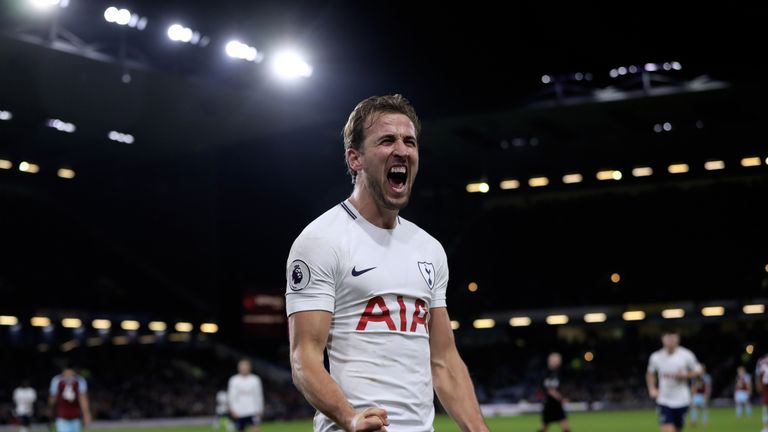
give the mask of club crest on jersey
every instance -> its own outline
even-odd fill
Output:
[[[430,290],[433,288],[435,280],[435,272],[433,264],[428,262],[418,262],[418,265],[420,272],[428,286]]]
[[[299,291],[306,287],[309,284],[311,276],[309,268],[306,263],[301,260],[295,260],[288,266],[288,273],[287,277],[290,289],[294,291]]]

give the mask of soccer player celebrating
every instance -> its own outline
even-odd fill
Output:
[[[542,413],[542,425],[539,430],[541,432],[546,432],[549,424],[558,422],[563,432],[570,432],[569,423],[563,406],[564,398],[560,391],[560,385],[561,383],[558,371],[562,363],[562,358],[559,353],[554,352],[549,354],[547,361],[548,371],[543,384],[545,395],[545,400]]]
[[[294,242],[288,258],[286,300],[289,328],[292,371],[295,384],[317,411],[314,424],[315,432],[349,431],[433,432],[434,411],[433,391],[462,431],[487,431],[467,369],[457,351],[446,306],[448,271],[446,255],[440,243],[416,225],[400,217],[399,213],[408,203],[419,166],[419,142],[420,122],[411,104],[401,94],[366,98],[353,110],[343,131],[346,163],[354,186],[351,196],[309,224]],[[328,353],[330,372],[324,368],[324,350]]]
[[[56,424],[56,432],[80,432],[82,427],[86,427],[90,424],[91,418],[89,403],[87,395],[87,384],[85,379],[75,373],[74,369],[70,366],[65,366],[61,374],[55,376],[50,383],[49,396],[49,406],[53,414],[55,412]]]
[[[657,404],[661,432],[678,432],[683,429],[686,412],[691,402],[691,394],[688,381],[701,375],[703,371],[694,354],[689,350],[679,345],[679,334],[673,330],[667,330],[662,335],[663,348],[653,353],[650,357],[646,376],[647,388],[650,396]]]
[[[230,414],[235,424],[238,431],[242,432],[250,425],[250,432],[258,432],[263,414],[264,406],[264,401],[262,383],[260,378],[251,372],[251,364],[249,360],[244,359],[239,361],[238,366],[238,373],[230,378],[228,385],[227,399],[229,404]]]

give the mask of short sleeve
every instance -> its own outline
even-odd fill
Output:
[[[57,396],[58,394],[58,387],[60,380],[60,378],[57,374],[51,381],[49,388],[49,394],[52,396]]]
[[[701,366],[693,352],[689,351],[688,353],[688,357],[687,366],[691,371],[697,371],[701,370]]]
[[[84,378],[80,377],[78,377],[78,387],[80,392],[83,393],[87,393],[88,389],[87,382]]]
[[[322,310],[334,313],[335,306],[336,278],[338,263],[338,256],[332,245],[327,238],[302,233],[292,246],[287,263],[286,276],[287,280],[286,295],[286,310],[288,315],[298,312],[312,310]]]
[[[433,308],[447,307],[446,295],[449,278],[449,269],[445,252],[442,246],[438,242],[439,252],[439,260],[436,267],[436,277],[432,300],[430,307]]]

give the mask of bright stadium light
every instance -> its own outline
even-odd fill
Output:
[[[152,331],[157,332],[162,332],[166,331],[168,325],[164,322],[158,321],[153,321],[148,324],[148,328]]]
[[[11,161],[3,159],[0,159],[0,169],[10,170],[13,166],[13,164]]]
[[[526,316],[517,316],[519,317],[514,317],[510,318],[509,323],[510,327],[523,327],[530,326],[532,322],[531,318]]]
[[[25,161],[22,161],[19,165],[18,170],[24,172],[34,174],[39,172],[39,166],[36,164]]]
[[[36,316],[31,318],[30,322],[32,326],[37,327],[48,327],[52,324],[50,318],[42,316]]]
[[[615,170],[603,170],[596,173],[596,178],[601,181],[610,180],[622,180],[622,175],[621,171]]]
[[[611,282],[615,283],[619,283],[621,279],[621,275],[618,273],[612,273],[610,277]]]
[[[123,320],[121,323],[121,327],[123,330],[130,331],[135,331],[139,329],[140,328],[140,324],[138,321],[134,320]]]
[[[745,350],[746,354],[751,355],[753,354],[754,350],[754,345],[752,344],[748,344],[745,348]]]
[[[227,43],[225,47],[225,51],[228,56],[234,58],[254,62],[261,62],[263,59],[263,54],[259,52],[256,48],[236,40],[232,40]]]
[[[568,174],[564,175],[562,179],[563,183],[568,184],[573,184],[582,182],[583,178],[582,174],[576,173],[571,173],[573,174]]]
[[[652,72],[656,71],[658,70],[658,66],[656,64],[652,63],[646,63],[644,66],[645,71]]]
[[[583,318],[586,323],[601,323],[606,321],[608,316],[604,313],[586,313]]]
[[[746,314],[763,314],[765,311],[765,305],[763,304],[749,304],[743,306],[743,312]]]
[[[57,176],[64,179],[72,179],[74,178],[76,174],[74,170],[65,168],[60,168],[57,172]]]
[[[273,68],[275,72],[279,77],[284,79],[307,78],[311,76],[313,72],[313,68],[305,61],[299,53],[291,51],[283,51],[276,55],[273,62]]]
[[[741,165],[744,167],[749,167],[760,166],[761,164],[761,159],[758,157],[746,157],[742,159],[741,160]]]
[[[79,328],[82,326],[82,322],[80,319],[76,318],[65,318],[61,320],[62,327],[67,328]]]
[[[137,14],[133,13],[129,10],[124,8],[118,8],[111,6],[106,9],[104,13],[104,19],[108,22],[137,29],[138,30],[145,30],[148,20],[148,19]]]
[[[61,8],[66,8],[69,4],[69,0],[28,0],[28,3],[36,9],[39,10],[49,10],[57,6]]]
[[[488,318],[486,319],[477,319],[473,321],[473,327],[476,329],[486,329],[493,328],[495,325],[495,320]]]
[[[191,323],[187,322],[179,322],[175,324],[175,329],[176,331],[185,333],[190,332],[193,330],[193,326]]]
[[[584,354],[584,358],[586,362],[590,362],[594,360],[594,354],[591,352],[587,352]]]
[[[14,326],[18,324],[18,318],[15,316],[10,316],[0,315],[0,325],[5,326]]]
[[[489,190],[489,186],[487,183],[483,182],[478,182],[476,183],[471,183],[467,184],[466,189],[467,192],[472,193],[487,193]]]
[[[105,319],[96,319],[92,321],[92,326],[94,329],[103,330],[107,330],[111,328],[111,323],[109,320]]]
[[[668,166],[668,172],[672,174],[677,174],[686,173],[689,171],[689,167],[687,164],[683,163],[679,163],[677,164],[672,164]]]
[[[653,169],[650,167],[645,166],[643,167],[637,167],[632,170],[632,175],[635,177],[644,177],[651,176],[653,173]]]
[[[546,177],[541,176],[543,177],[534,177],[529,179],[528,183],[530,187],[543,187],[548,185],[550,180]]]
[[[217,324],[213,323],[202,323],[200,327],[200,331],[203,333],[213,334],[218,332],[219,328]]]
[[[568,323],[569,319],[567,315],[550,315],[546,317],[546,323],[550,325],[562,325]]]
[[[702,308],[701,312],[703,316],[711,317],[712,316],[723,316],[725,312],[725,308],[722,306],[708,306],[710,307],[706,307]]]
[[[193,45],[197,45],[204,47],[208,44],[209,40],[208,36],[203,36],[200,32],[196,31],[177,23],[170,25],[167,31],[167,35],[172,41],[177,42],[189,43]]]
[[[453,320],[450,321],[452,330],[456,330],[460,328],[460,324],[459,321]]]
[[[13,117],[12,113],[9,111],[4,110],[0,110],[0,120],[4,121],[8,121],[12,119]]]
[[[677,319],[682,318],[685,316],[685,312],[683,309],[679,308],[674,308],[672,309],[666,309],[661,312],[662,317],[666,319]]]
[[[622,314],[622,318],[626,321],[637,321],[644,320],[646,316],[645,312],[643,311],[627,311]]]
[[[475,282],[470,282],[468,285],[468,290],[471,292],[475,292],[477,291],[479,287],[477,283]]]
[[[712,160],[705,162],[704,166],[705,170],[709,171],[720,170],[724,169],[725,167],[724,161],[720,160]]]
[[[508,190],[517,189],[520,187],[520,183],[518,180],[512,179],[508,179],[510,180],[505,180],[501,181],[499,185],[500,189],[504,190]]]
[[[107,135],[110,140],[127,144],[132,144],[136,141],[133,135],[112,130]]]
[[[47,126],[62,132],[70,133],[74,133],[76,130],[76,126],[72,123],[67,122],[59,119],[49,119],[46,123]]]
[[[548,75],[544,75],[541,77],[541,81],[543,84],[547,84],[551,82],[551,77]]]

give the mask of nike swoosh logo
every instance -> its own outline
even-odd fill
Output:
[[[377,267],[373,267],[357,271],[355,267],[354,266],[351,273],[353,277],[356,277],[361,275],[376,268]]]

